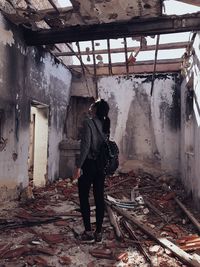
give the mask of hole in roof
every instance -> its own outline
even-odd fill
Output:
[[[72,7],[71,1],[69,0],[58,0],[58,3],[59,7],[63,8],[66,7]]]
[[[168,15],[181,15],[191,13],[200,12],[200,7],[194,5],[183,3],[173,0],[165,0],[164,3],[165,8],[164,9],[164,13]]]

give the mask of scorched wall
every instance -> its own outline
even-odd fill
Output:
[[[62,140],[64,124],[69,97],[71,81],[71,74],[65,66],[55,60],[55,58],[42,49],[33,48],[29,48],[25,45],[18,29],[4,20],[3,16],[0,13],[0,109],[0,131],[1,135],[0,152],[0,192],[1,198],[13,197],[16,192],[16,188],[27,186],[28,182],[28,155],[29,145],[30,107],[33,100],[46,105],[48,109],[48,150],[47,179],[51,180],[58,177],[59,169],[59,154],[58,143]]]

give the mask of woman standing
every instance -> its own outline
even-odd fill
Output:
[[[97,158],[100,148],[100,147],[103,142],[102,134],[105,138],[109,137],[110,131],[110,120],[108,116],[109,106],[107,102],[102,99],[92,104],[89,110],[91,117],[85,120],[83,124],[83,128],[81,140],[81,146],[79,159],[74,174],[73,178],[78,179],[78,183],[80,206],[81,211],[85,230],[81,236],[81,240],[85,242],[102,242],[102,227],[104,215],[104,186],[105,176],[102,170],[97,169]],[[93,193],[95,202],[96,210],[96,228],[94,234],[92,231],[90,219],[90,214],[89,193],[92,184],[93,186]],[[82,169],[82,175],[80,174]]]

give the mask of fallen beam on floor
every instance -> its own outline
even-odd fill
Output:
[[[110,222],[114,229],[117,239],[117,240],[121,240],[122,238],[122,234],[120,230],[119,225],[117,221],[117,219],[113,211],[112,212],[112,208],[108,205],[106,205],[106,210],[107,208],[108,215]]]
[[[200,231],[200,224],[197,220],[187,208],[176,198],[175,199],[176,202],[179,206],[184,212],[187,216],[197,229],[199,233]]]
[[[114,209],[117,212],[122,216],[138,227],[140,229],[158,243],[169,250],[175,255],[183,262],[188,264],[188,266],[195,267],[200,267],[200,262],[199,262],[191,255],[187,253],[174,244],[170,241],[165,238],[160,237],[157,233],[156,235],[155,229],[154,231],[149,227],[142,223],[133,216],[128,213],[120,208],[116,207],[115,205],[111,205],[113,210]],[[110,204],[107,200],[107,201],[109,206]]]

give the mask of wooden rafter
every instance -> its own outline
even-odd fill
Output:
[[[167,72],[177,72],[181,70],[181,64],[182,60],[180,59],[170,59],[166,60],[157,60],[156,69],[156,73]],[[149,60],[145,61],[135,62],[135,64],[129,66],[129,73],[130,75],[134,73],[134,74],[151,73],[152,75],[154,68],[154,61],[152,60]],[[112,63],[112,69],[113,75],[127,74],[126,73],[126,64],[124,63]],[[98,66],[97,64],[97,76],[105,75],[109,75],[108,64],[104,64],[103,66]],[[78,65],[71,65],[70,68],[75,69],[73,70],[80,71],[82,66]],[[92,72],[94,68],[93,64],[89,64],[87,66],[91,73]]]
[[[84,66],[85,66],[82,60],[81,51],[80,53],[81,49],[80,51],[80,45],[78,41],[76,44],[77,45],[78,53],[78,57],[80,61],[82,69],[84,75],[85,77],[85,70]]]
[[[80,49],[79,45],[78,44],[79,51],[79,55],[77,55],[77,54],[73,49],[67,42],[66,44],[69,50],[73,53],[74,53],[74,54],[80,62],[81,65],[83,69],[83,73],[85,68],[85,71],[86,69],[89,74],[89,71],[87,67],[84,63],[81,56]]]
[[[160,35],[158,35],[157,38],[156,45],[155,56],[154,65],[152,79],[151,90],[150,94],[151,93],[152,96],[153,91],[155,78],[156,68],[157,61],[158,49],[160,37]]]
[[[105,23],[79,26],[81,25],[66,27],[58,30],[54,29],[47,30],[42,30],[38,32],[34,32],[30,30],[26,30],[24,36],[26,41],[28,45],[40,45],[81,41],[99,40],[103,39],[120,38],[138,36],[145,36],[171,33],[191,31],[196,31],[200,30],[200,12],[196,13],[179,16],[165,16],[153,18],[133,19],[127,22],[123,22]]]
[[[109,70],[109,74],[112,75],[112,63],[111,54],[110,43],[110,39],[107,39],[107,45],[108,51],[107,49],[108,55],[108,60],[109,66],[108,64]]]
[[[56,11],[58,14],[60,13],[58,8],[54,2],[53,0],[47,0],[52,6]]]
[[[129,76],[129,67],[128,58],[127,45],[127,41],[125,37],[124,39],[124,47],[125,59],[127,76]]]
[[[92,42],[92,51],[93,59],[94,71],[94,75],[96,78],[96,64],[95,51],[95,46],[93,40]]]
[[[158,50],[165,50],[178,49],[185,48],[188,46],[188,42],[177,42],[175,43],[159,44]],[[127,47],[127,52],[131,52],[136,51],[140,48],[140,51],[149,51],[154,50],[156,49],[156,45],[149,45],[145,48],[135,47]],[[124,52],[124,48],[117,48],[113,49],[110,49],[110,53],[112,54],[117,53],[122,53]],[[75,54],[71,52],[63,52],[59,53],[55,53],[56,56],[74,56]],[[108,54],[108,50],[107,49],[103,49],[101,50],[95,50],[94,53],[97,54]],[[81,55],[92,55],[92,52],[90,51],[81,51]]]
[[[98,96],[98,89],[97,78],[97,74],[96,63],[95,52],[94,54],[95,48],[94,41],[90,41],[92,42],[92,46],[93,58],[93,64],[94,74],[94,78],[96,90],[96,96]]]

